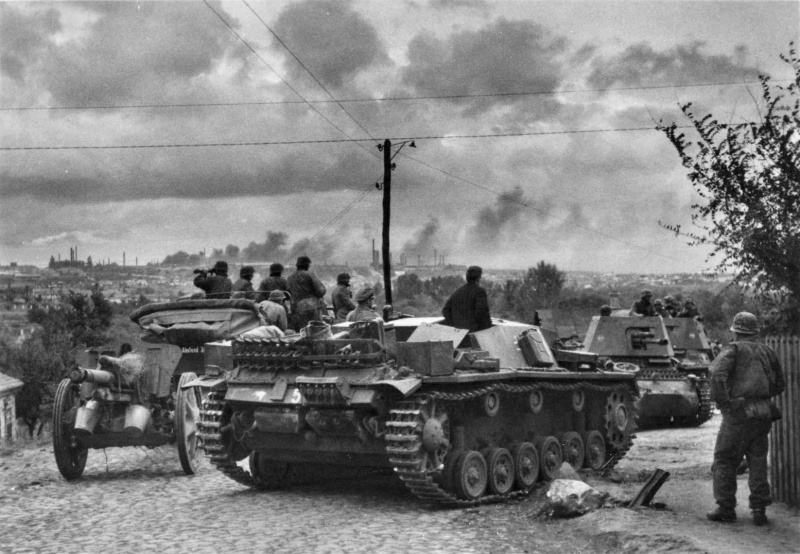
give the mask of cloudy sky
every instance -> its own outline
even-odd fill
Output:
[[[778,80],[791,78],[791,68],[778,58],[800,34],[798,2],[782,2],[386,0],[5,2],[0,9],[0,261],[46,265],[51,255],[65,259],[75,244],[81,257],[143,263],[183,250],[189,253],[265,241],[282,231],[286,250],[304,251],[316,261],[368,263],[372,241],[381,242],[383,157],[376,146],[388,138],[396,145],[414,138],[416,150],[406,146],[395,154],[392,181],[392,249],[412,262],[433,263],[435,250],[446,262],[523,269],[543,259],[564,269],[651,273],[704,270],[706,253],[663,229],[658,222],[691,228],[691,205],[699,200],[667,139],[653,128],[658,120],[686,125],[677,106],[692,101],[696,111],[736,122],[759,117],[759,73]]]

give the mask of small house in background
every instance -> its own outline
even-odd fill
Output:
[[[15,422],[16,418],[15,399],[16,391],[23,386],[23,382],[0,372],[0,442],[5,441],[12,441],[16,439],[16,429]]]

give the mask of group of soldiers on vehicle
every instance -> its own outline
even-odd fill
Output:
[[[687,297],[683,305],[671,295],[666,296],[663,300],[659,298],[654,300],[652,290],[646,289],[642,291],[641,298],[635,302],[633,304],[627,315],[632,316],[652,317],[659,316],[663,318],[694,318],[700,316],[698,309],[692,297]],[[600,309],[600,316],[611,316],[613,309],[608,305],[603,305]]]
[[[299,256],[296,262],[296,270],[287,278],[283,278],[284,265],[275,262],[269,266],[269,276],[263,279],[256,290],[251,282],[256,272],[253,266],[243,266],[239,273],[240,278],[233,284],[228,276],[228,263],[220,260],[209,270],[195,269],[194,285],[203,291],[205,299],[247,299],[257,302],[263,325],[278,327],[282,332],[290,328],[297,332],[304,328],[312,321],[351,322],[375,319],[380,317],[374,306],[375,295],[371,286],[365,285],[354,297],[350,287],[350,274],[340,273],[337,278],[337,285],[331,295],[334,315],[331,319],[327,314],[328,307],[324,299],[327,288],[316,275],[310,271],[311,259],[306,256]]]

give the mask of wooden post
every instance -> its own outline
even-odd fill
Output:
[[[392,304],[391,276],[390,251],[390,206],[391,184],[391,144],[390,140],[386,139],[383,146],[384,162],[383,203],[382,255],[385,297],[385,302],[388,306]]]

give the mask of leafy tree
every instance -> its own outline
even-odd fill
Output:
[[[453,292],[465,284],[464,278],[453,275],[435,276],[430,279],[423,282],[423,292],[428,295],[437,303],[443,306],[446,301]]]
[[[789,86],[771,85],[769,77],[760,77],[765,112],[759,122],[723,123],[708,115],[701,117],[694,114],[690,104],[683,105],[682,110],[696,130],[698,138],[695,144],[678,132],[676,124],[659,126],[677,150],[695,188],[703,200],[693,206],[693,220],[702,231],[698,234],[689,234],[692,244],[702,243],[713,244],[711,256],[718,263],[718,269],[735,273],[735,282],[753,288],[763,301],[779,309],[781,326],[800,332],[800,59],[791,44],[789,57],[781,55],[781,59],[793,67],[795,78]],[[678,234],[680,226],[665,226]]]
[[[423,292],[423,284],[419,277],[415,274],[411,273],[402,275],[397,278],[396,289],[396,294],[398,299],[411,299]]]

